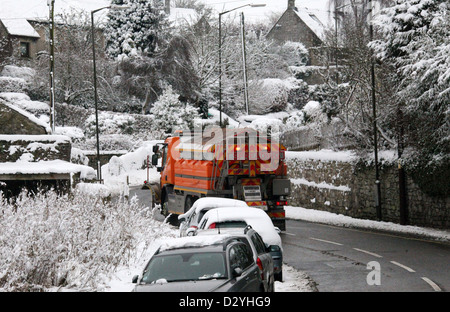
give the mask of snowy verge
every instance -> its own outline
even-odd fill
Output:
[[[358,228],[388,232],[401,234],[405,234],[413,236],[419,236],[424,238],[447,242],[450,241],[450,233],[449,231],[405,225],[401,225],[390,222],[368,220],[366,219],[358,219],[343,215],[329,212],[290,206],[285,206],[286,214],[287,219],[301,220],[338,226]]]

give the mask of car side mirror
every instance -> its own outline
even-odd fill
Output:
[[[197,230],[195,228],[191,227],[186,230],[186,235],[189,236],[195,236]]]
[[[133,275],[132,282],[134,284],[136,284],[138,282],[139,276],[140,275],[135,275],[134,277]]]
[[[243,271],[240,267],[235,267],[237,268],[234,268],[232,272],[233,272],[233,277],[238,277],[242,275]]]
[[[151,162],[153,166],[157,166],[158,162],[158,154],[154,154],[153,153]]]
[[[274,227],[276,232],[279,234],[281,234],[281,230],[277,227]]]

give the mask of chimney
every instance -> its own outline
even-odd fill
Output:
[[[295,0],[288,0],[288,9],[296,10],[295,9]]]
[[[165,0],[165,12],[168,16],[170,13],[170,0]]]

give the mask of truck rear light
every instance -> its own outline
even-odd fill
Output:
[[[261,271],[261,279],[264,280],[263,266],[262,263],[261,259],[258,257],[256,262],[258,266]]]
[[[289,203],[286,201],[277,201],[276,204],[278,206],[285,206]]]

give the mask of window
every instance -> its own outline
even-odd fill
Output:
[[[20,56],[23,57],[30,57],[30,46],[28,42],[20,42]]]
[[[256,249],[258,254],[261,254],[266,252],[264,247],[264,243],[263,243],[261,238],[260,237],[256,232],[255,234],[251,236],[252,241],[255,246]]]
[[[243,270],[247,269],[253,262],[253,258],[251,250],[244,244],[240,244],[235,246],[234,246],[230,249],[229,258],[230,258],[231,270],[232,270],[238,267],[242,269]]]

